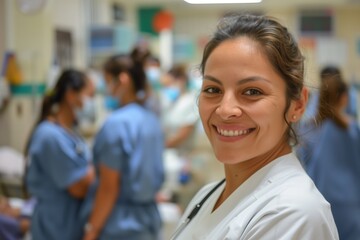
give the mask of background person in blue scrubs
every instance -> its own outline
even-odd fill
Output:
[[[317,114],[314,119],[304,124],[301,129],[301,133],[302,138],[297,151],[300,160],[302,161],[307,172],[312,179],[319,190],[330,204],[336,225],[338,229],[340,239],[345,240],[352,240],[359,239],[360,235],[360,191],[359,187],[360,181],[360,130],[357,122],[344,112],[349,100],[349,96],[348,87],[340,75],[335,73],[327,76],[322,80],[319,95],[319,103]]]
[[[164,180],[164,173],[162,159],[163,145],[163,138],[160,123],[155,113],[145,107],[148,94],[148,88],[142,63],[135,61],[125,54],[110,58],[104,65],[104,73],[107,83],[109,93],[118,100],[120,108],[116,110],[108,117],[95,139],[93,151],[95,164],[99,178],[99,182],[95,187],[97,192],[89,196],[89,202],[94,200],[93,207],[87,205],[86,211],[92,210],[85,227],[85,235],[83,239],[88,240],[98,239],[107,240],[119,239],[134,240],[152,240],[159,239],[159,234],[161,227],[161,220],[155,198]]]
[[[54,89],[44,97],[41,114],[32,134],[27,147],[28,165],[26,175],[26,179],[27,187],[31,195],[37,199],[37,204],[32,216],[31,227],[31,233],[32,239],[41,240],[76,240],[80,239],[82,226],[79,220],[79,211],[84,197],[95,176],[93,168],[90,162],[90,152],[84,141],[74,130],[75,123],[77,122],[77,115],[81,115],[82,109],[87,105],[86,101],[91,101],[88,97],[88,84],[91,84],[83,73],[75,70],[65,70],[60,76]]]
[[[308,121],[309,119],[313,119],[316,116],[318,108],[319,102],[319,90],[317,89],[313,89],[309,96],[309,99],[304,116],[302,121]],[[352,83],[348,88],[348,99],[346,109],[346,113],[354,118],[357,118],[358,113],[357,112],[357,100],[357,91],[354,85]],[[336,76],[342,78],[342,74],[339,68],[338,67],[329,65],[330,66],[326,66],[321,70],[320,75],[320,83],[325,79],[332,76]]]

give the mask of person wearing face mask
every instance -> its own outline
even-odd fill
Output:
[[[199,118],[194,105],[196,102],[196,98],[192,92],[188,90],[189,78],[184,65],[178,64],[180,65],[174,65],[163,77],[162,81],[165,82],[164,87],[162,100],[167,103],[163,106],[162,113],[162,118],[166,136],[166,148],[174,148],[178,149],[179,153],[185,153],[189,151],[193,142],[193,137],[195,126]]]
[[[161,80],[162,72],[160,66],[160,62],[158,58],[154,56],[151,55],[146,58],[145,63],[145,71],[146,77],[149,83],[150,89],[150,94],[147,101],[147,106],[153,110],[156,114],[160,116],[161,114],[161,103],[160,94],[162,86],[161,84]]]
[[[161,81],[161,72],[160,63],[159,59],[155,57],[150,55],[146,60],[145,65],[145,71],[147,79],[149,82],[153,90],[157,92],[158,91],[160,90],[161,86],[160,79]]]
[[[84,220],[84,240],[113,240],[117,239],[138,240],[157,240],[160,236],[161,220],[155,199],[164,179],[162,159],[163,147],[163,135],[158,117],[151,109],[147,108],[146,103],[148,95],[148,89],[143,64],[127,55],[120,55],[109,58],[104,65],[104,75],[107,83],[108,91],[118,102],[119,108],[110,114],[97,134],[95,138],[93,149],[94,162],[98,175],[98,181],[92,186],[80,215]]]
[[[81,233],[81,223],[79,217],[79,210],[90,185],[95,177],[94,170],[90,161],[91,157],[90,150],[82,138],[76,131],[77,117],[84,107],[88,92],[86,91],[89,81],[82,72],[70,69],[62,72],[54,88],[44,97],[40,116],[31,134],[25,150],[27,165],[25,176],[27,190],[37,201],[31,220],[31,233],[32,239],[42,240],[57,239],[79,240]]]
[[[196,98],[192,91],[188,91],[189,79],[185,66],[181,64],[176,64],[162,77],[162,82],[165,87],[162,90],[161,97],[162,109],[161,114],[163,127],[165,135],[165,140],[166,150],[164,155],[165,157],[165,162],[167,179],[162,192],[169,196],[175,201],[184,202],[187,200],[178,198],[181,183],[185,183],[190,175],[189,171],[190,161],[188,161],[190,153],[193,148],[195,137],[195,131],[196,125],[199,119],[199,116],[196,110]]]
[[[87,140],[91,140],[96,132],[97,130],[96,122],[98,119],[97,120],[97,115],[99,115],[98,109],[96,108],[95,101],[96,86],[95,85],[94,80],[87,75],[88,77],[88,83],[85,91],[87,92],[87,93],[83,100],[83,107],[79,110],[77,112],[77,127],[79,131]]]
[[[76,117],[76,122],[75,126],[77,130],[79,130],[81,134],[87,133],[86,129],[88,129],[91,125],[95,123],[96,117],[96,112],[95,99],[94,101],[95,95],[95,90],[96,92],[95,85],[92,79],[89,78],[89,76],[86,76],[86,87],[85,87],[82,99],[82,106],[77,108],[75,113]]]

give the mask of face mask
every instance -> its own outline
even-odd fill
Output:
[[[120,101],[119,99],[114,97],[110,95],[106,95],[104,99],[105,108],[111,111],[118,109],[120,106]]]
[[[76,109],[75,111],[77,119],[80,122],[85,122],[92,123],[95,121],[96,115],[95,103],[93,99],[94,98],[86,97],[83,100],[83,104],[82,108]]]
[[[180,93],[180,89],[176,87],[168,87],[163,89],[165,96],[172,102],[177,101],[175,100],[179,97]]]
[[[102,93],[106,93],[107,91],[107,89],[106,84],[104,79],[100,79],[102,80],[99,80],[97,86],[96,85],[97,91],[97,92]]]
[[[159,68],[153,67],[151,67],[147,69],[145,73],[146,73],[146,76],[149,81],[152,88],[157,91],[160,90],[161,86],[160,80],[161,74],[161,72]]]
[[[148,80],[149,80],[151,84],[158,83],[160,79],[161,73],[159,68],[155,67],[150,67],[146,69],[146,76]]]

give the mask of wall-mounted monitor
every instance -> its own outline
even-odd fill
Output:
[[[332,11],[330,10],[309,10],[307,11],[301,11],[299,15],[299,31],[300,35],[304,36],[332,36],[334,33],[334,15]]]

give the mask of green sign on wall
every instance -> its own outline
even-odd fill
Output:
[[[138,10],[138,28],[141,33],[146,33],[151,34],[155,36],[159,35],[158,34],[153,28],[153,21],[154,17],[158,12],[162,10],[162,8],[158,7],[140,7]]]

